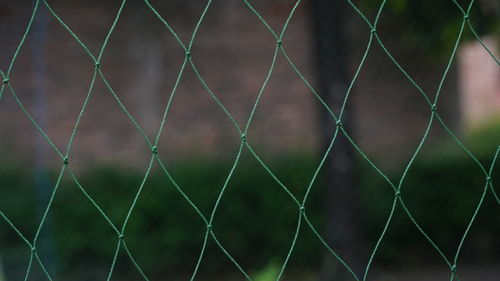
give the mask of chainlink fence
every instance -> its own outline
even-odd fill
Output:
[[[196,54],[190,52],[196,40],[197,34],[213,1],[209,0],[199,18],[188,42],[182,41],[176,32],[148,0],[144,0],[144,4],[169,34],[174,37],[185,56],[163,112],[161,124],[154,139],[148,137],[136,120],[119,98],[105,74],[105,66],[101,66],[100,62],[107,49],[108,42],[126,6],[126,0],[122,1],[115,18],[97,54],[92,53],[86,45],[71,29],[46,0],[36,0],[28,24],[7,69],[1,71],[3,82],[0,92],[0,100],[3,95],[11,95],[29,120],[60,158],[61,168],[49,201],[33,237],[26,236],[0,208],[0,216],[27,246],[30,252],[24,280],[28,280],[34,264],[38,264],[48,280],[54,280],[53,273],[49,272],[37,250],[40,233],[53,206],[53,200],[57,193],[64,175],[69,175],[84,196],[102,216],[116,234],[114,255],[108,269],[107,280],[112,279],[118,255],[125,253],[144,280],[150,280],[147,273],[141,267],[141,261],[136,258],[127,245],[127,226],[153,166],[157,166],[204,223],[206,227],[203,242],[197,260],[193,260],[193,269],[190,280],[195,280],[205,255],[207,243],[211,240],[248,281],[252,277],[224,245],[217,235],[217,225],[213,225],[219,206],[224,199],[224,193],[233,176],[243,151],[247,150],[293,201],[297,210],[297,219],[295,232],[290,234],[290,242],[288,252],[282,263],[276,280],[280,280],[287,268],[288,261],[293,254],[301,229],[309,227],[322,245],[352,276],[353,281],[367,280],[373,260],[386,234],[398,206],[406,217],[440,256],[450,271],[450,280],[458,280],[457,262],[460,257],[462,246],[467,237],[486,196],[492,196],[499,205],[500,199],[493,186],[492,172],[500,150],[491,155],[491,165],[485,166],[478,159],[460,140],[441,117],[437,105],[442,86],[457,52],[464,30],[469,29],[477,40],[484,48],[498,65],[499,61],[481,40],[469,18],[474,0],[466,8],[454,0],[449,3],[457,7],[457,12],[463,19],[453,47],[436,92],[431,94],[424,92],[407,71],[398,63],[377,33],[377,24],[387,1],[382,1],[375,18],[371,21],[351,0],[347,1],[352,9],[366,24],[366,28],[370,31],[369,40],[361,60],[346,92],[341,93],[344,97],[340,112],[334,112],[302,74],[300,70],[286,53],[285,35],[288,25],[301,1],[296,1],[281,30],[274,30],[254,6],[246,0],[242,1],[255,16],[256,23],[263,24],[267,30],[275,39],[275,46],[272,60],[247,120],[244,125],[239,124],[207,83],[196,65]],[[335,245],[329,245],[319,229],[309,220],[306,208],[310,192],[339,134],[344,135],[353,147],[369,165],[394,191],[392,207],[362,275],[355,274],[347,261],[335,251]],[[410,84],[418,91],[429,107],[429,115],[426,129],[398,181],[392,181],[361,149],[343,126],[342,119],[349,96],[358,76],[362,70],[368,53],[374,45],[379,45],[385,53],[387,57],[401,72]],[[336,128],[328,148],[324,153],[310,180],[304,197],[298,198],[279,178],[253,148],[248,131],[275,66],[278,56],[282,56],[288,63],[314,96],[319,104],[324,107],[335,121],[330,125]],[[238,150],[210,213],[203,213],[177,182],[158,153],[161,148],[159,140],[180,81],[187,68],[191,68],[206,91],[230,121],[241,138]],[[70,137],[65,148],[58,147],[24,105],[15,90],[15,85],[9,82],[9,76],[15,67],[16,59],[33,25],[34,20],[41,9],[47,9],[52,17],[68,32],[88,56],[89,60],[95,64],[93,76]],[[102,80],[116,102],[143,138],[146,146],[150,149],[149,164],[122,223],[118,225],[112,222],[108,215],[87,191],[73,171],[71,163],[72,144],[77,137],[80,121],[85,114],[93,92],[94,85],[97,79]],[[447,256],[414,217],[406,205],[403,190],[405,178],[426,140],[433,125],[442,127],[449,135],[474,162],[484,175],[484,188],[475,209],[471,214],[460,241],[453,256]]]

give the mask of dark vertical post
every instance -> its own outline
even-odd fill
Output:
[[[0,254],[0,281],[5,281],[6,279],[5,273],[4,273],[2,261],[1,256]]]
[[[34,96],[34,112],[41,127],[46,128],[48,123],[47,100],[46,92],[47,90],[47,78],[46,74],[47,70],[46,45],[49,19],[47,11],[40,7],[33,23],[32,32],[33,40],[31,45],[32,61],[32,88]],[[39,217],[41,218],[45,210],[51,195],[53,185],[47,173],[49,152],[45,140],[40,137],[35,137],[35,157],[34,161],[35,165],[35,185],[38,202]],[[52,275],[54,273],[56,261],[54,244],[52,236],[52,224],[50,212],[45,222],[37,244],[43,263]]]
[[[361,252],[361,244],[359,198],[355,181],[355,160],[353,148],[340,131],[333,149],[325,164],[323,172],[328,190],[326,211],[327,215],[326,237],[329,244],[352,268],[357,275],[361,274],[363,256]],[[346,6],[345,1],[334,1],[312,0],[311,5],[311,16],[315,45],[313,50],[315,51],[317,85],[320,95],[338,116],[341,107],[348,87],[349,79],[348,80],[345,35],[345,14]],[[336,259],[329,255],[324,258],[320,273],[320,281],[333,281],[356,280]],[[336,123],[322,106],[319,113],[319,121],[321,125],[321,146],[326,150],[330,143]],[[348,106],[342,117],[342,125],[345,130],[351,132],[352,116]]]

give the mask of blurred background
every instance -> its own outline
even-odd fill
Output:
[[[278,179],[301,201],[312,181],[311,193],[305,204],[308,218],[333,249],[361,276],[388,218],[394,198],[394,190],[352,145],[351,140],[393,182],[397,184],[428,127],[431,110],[424,97],[383,50],[362,18],[347,1],[304,0],[296,7],[281,44],[296,68],[279,52],[245,139]],[[9,74],[9,83],[24,106],[60,151],[65,150],[95,71],[94,61],[41,2],[32,26]],[[178,85],[158,145],[158,154],[174,179],[206,217],[211,212],[240,146],[241,136],[188,64]],[[437,106],[441,119],[488,170],[500,141],[500,70],[499,65],[500,3],[493,0],[478,0],[472,5],[469,20],[489,52],[475,39],[467,23],[439,95]],[[297,206],[248,149],[244,149],[213,221],[213,231],[227,250],[256,281],[275,280],[286,257],[296,229],[298,213]],[[131,0],[127,2],[100,60],[101,69],[113,90],[150,139],[154,139],[185,56],[183,48],[143,1]],[[101,79],[97,78],[72,146],[69,165],[83,187],[116,225],[121,226],[148,166],[151,150]],[[191,48],[192,61],[209,87],[241,127],[245,125],[272,63],[277,40],[244,1],[214,1],[208,9]],[[402,184],[401,193],[405,204],[421,227],[451,261],[482,195],[486,177],[477,162],[459,146],[435,118],[428,137]],[[155,162],[126,230],[126,243],[144,272],[154,280],[189,280],[203,244],[206,225]],[[0,209],[31,242],[59,175],[62,160],[23,112],[7,86],[0,97]],[[386,3],[377,26],[377,36],[397,62],[433,101],[441,82],[463,22],[460,4],[467,10],[468,1],[393,1]],[[37,244],[38,254],[55,280],[106,280],[118,239],[110,226],[66,172],[62,179]],[[450,267],[397,204],[390,224],[366,277],[372,280],[450,280]],[[497,280],[500,275],[500,207],[489,189],[462,248],[457,264],[459,280]],[[98,54],[122,1],[112,0],[50,1],[51,8],[94,55]],[[355,280],[329,253],[312,230],[304,224],[282,279],[287,280]],[[6,74],[33,11],[34,1],[0,1],[0,69]],[[31,251],[3,218],[0,222],[0,281],[24,279]],[[150,1],[186,45],[191,35],[207,3],[203,1]],[[196,278],[200,280],[245,280],[243,276],[210,238]],[[258,0],[248,2],[265,20],[278,35],[296,2],[281,0]],[[297,72],[303,76],[334,111],[339,113],[350,85],[365,54],[367,45],[371,45],[343,110],[343,126],[350,140],[340,132],[316,180],[311,181],[332,139],[337,125]],[[112,280],[137,280],[141,277],[122,248],[118,256]],[[368,0],[352,2],[373,23],[381,1]],[[42,270],[35,262],[28,280],[46,280]],[[495,168],[492,176],[494,184],[500,170]]]

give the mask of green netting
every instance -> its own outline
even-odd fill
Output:
[[[127,226],[153,165],[158,165],[163,173],[204,222],[206,227],[203,243],[197,260],[193,262],[193,270],[190,280],[195,280],[204,257],[207,244],[210,238],[246,279],[253,280],[248,273],[223,245],[216,235],[216,226],[212,224],[225,191],[239,162],[243,151],[248,150],[268,173],[291,198],[297,207],[297,223],[295,232],[291,233],[290,246],[276,280],[281,279],[294,250],[301,228],[310,228],[316,237],[327,250],[352,276],[352,280],[366,280],[373,260],[389,228],[398,204],[404,214],[439,255],[450,270],[450,280],[458,279],[457,264],[463,244],[489,191],[499,205],[500,200],[493,187],[492,173],[500,148],[494,153],[489,167],[484,166],[476,157],[459,139],[442,118],[436,105],[443,85],[451,65],[455,58],[459,44],[465,29],[469,29],[475,37],[498,65],[499,61],[481,40],[468,17],[475,1],[464,7],[454,0],[449,5],[455,5],[463,17],[460,28],[436,92],[433,97],[424,91],[392,55],[377,33],[377,24],[387,1],[383,0],[373,22],[351,1],[346,0],[356,14],[363,20],[370,31],[369,40],[361,60],[346,92],[342,93],[344,97],[340,111],[336,114],[319,95],[287,54],[283,41],[288,25],[301,1],[296,1],[280,31],[273,30],[263,17],[247,0],[242,1],[275,39],[275,47],[273,57],[266,76],[261,86],[245,126],[240,126],[209,86],[198,69],[191,53],[191,48],[196,39],[197,33],[213,1],[209,0],[200,16],[188,42],[183,42],[174,30],[149,1],[144,0],[144,4],[158,19],[168,33],[172,35],[185,53],[185,57],[163,113],[161,124],[154,139],[148,138],[141,127],[120,100],[103,72],[100,63],[109,40],[124,9],[127,1],[123,0],[98,54],[93,54],[86,45],[57,14],[46,0],[36,0],[30,20],[6,71],[0,71],[3,81],[0,91],[0,100],[5,91],[12,95],[20,108],[51,147],[61,159],[61,168],[49,201],[33,238],[29,238],[19,230],[4,212],[0,209],[0,215],[24,242],[31,251],[24,280],[29,278],[33,263],[39,264],[48,280],[53,280],[51,273],[47,270],[37,251],[37,242],[64,174],[69,175],[83,194],[106,220],[110,227],[117,235],[115,252],[109,268],[107,280],[111,280],[119,252],[124,251],[145,281],[149,279],[127,246],[126,232]],[[359,154],[394,190],[394,199],[387,219],[366,265],[363,275],[357,275],[335,250],[335,245],[330,245],[308,218],[306,208],[307,199],[321,169],[339,134],[344,135]],[[278,56],[283,56],[321,105],[326,109],[335,121],[332,125],[336,128],[329,146],[312,176],[305,194],[303,198],[297,198],[261,158],[247,139],[247,133],[265,89],[272,74]],[[349,96],[359,74],[362,70],[368,53],[376,43],[381,47],[390,61],[397,67],[412,86],[416,88],[429,107],[429,117],[427,127],[398,182],[393,182],[363,151],[350,136],[343,126],[342,119]],[[158,154],[158,143],[174,97],[180,81],[185,71],[190,66],[207,92],[225,114],[241,137],[241,141],[232,166],[224,181],[212,210],[209,214],[203,213],[177,183]],[[81,47],[95,65],[93,76],[79,114],[65,149],[58,148],[26,108],[9,81],[9,76],[14,66],[20,50],[23,46],[37,14],[44,6]],[[79,125],[91,98],[96,79],[101,79],[114,99],[144,139],[151,152],[149,163],[141,183],[121,225],[114,224],[95,200],[90,196],[85,187],[81,184],[71,168],[71,148],[77,134]],[[406,205],[404,197],[401,193],[405,178],[425,142],[434,123],[443,127],[450,136],[477,165],[484,175],[485,182],[481,197],[468,222],[455,253],[452,257],[446,256],[440,248],[420,225]]]

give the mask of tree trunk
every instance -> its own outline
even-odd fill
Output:
[[[355,161],[353,148],[340,131],[331,152],[327,159],[324,169],[324,178],[327,188],[327,216],[326,239],[330,246],[349,264],[356,274],[360,274],[362,269],[362,260],[361,250],[359,198],[355,182]],[[311,3],[313,30],[315,38],[315,55],[319,94],[334,111],[337,116],[342,105],[348,86],[347,62],[345,53],[344,14],[346,7],[344,1],[326,1],[316,0]],[[324,281],[336,280],[334,281],[354,280],[353,276],[331,255],[327,254],[323,260],[319,280]],[[324,152],[330,144],[335,126],[335,122],[322,106],[319,115],[322,132],[321,144]],[[347,107],[342,117],[342,124],[347,131],[351,131],[352,117]]]

